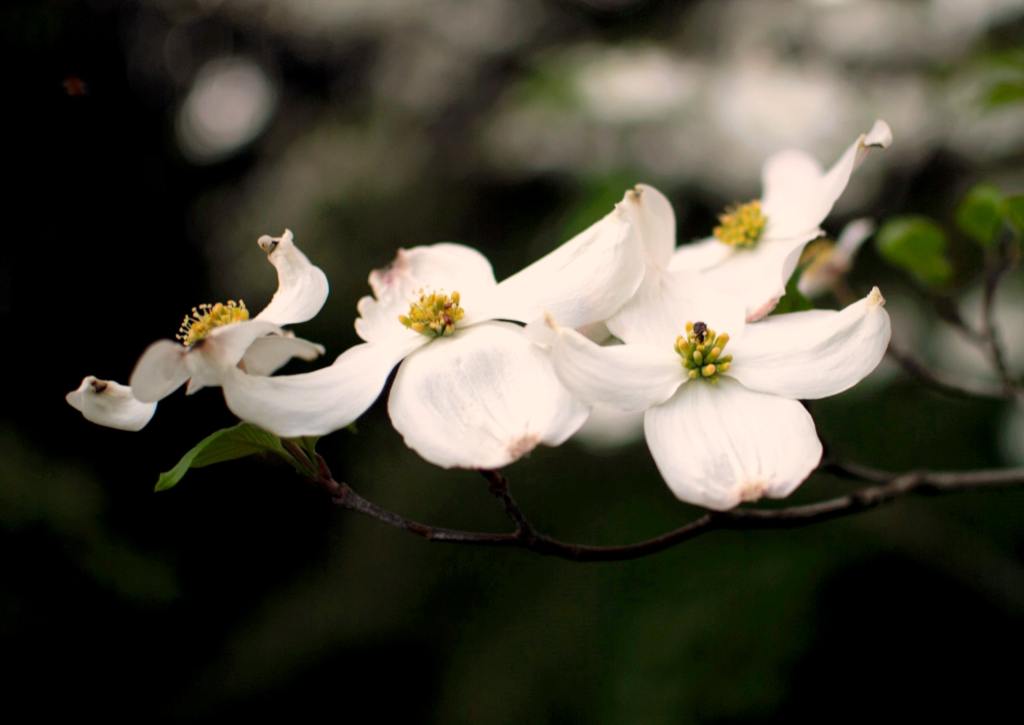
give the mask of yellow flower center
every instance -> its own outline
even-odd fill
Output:
[[[767,220],[761,210],[761,203],[758,199],[744,204],[738,204],[727,207],[725,212],[718,216],[719,225],[714,228],[713,235],[720,241],[731,246],[742,247],[752,247],[759,239],[765,227]]]
[[[189,347],[208,336],[212,330],[218,327],[244,321],[249,319],[249,312],[242,300],[235,301],[230,300],[225,303],[203,304],[193,308],[190,314],[185,316],[176,337],[184,346]]]
[[[682,363],[690,380],[702,379],[712,383],[717,382],[719,375],[727,371],[733,359],[731,355],[722,355],[723,351],[730,338],[728,334],[718,334],[703,322],[686,322],[686,335],[677,337],[675,349],[682,359]]]
[[[421,291],[419,301],[411,303],[409,313],[398,317],[399,321],[406,327],[429,337],[439,337],[453,334],[457,322],[463,318],[464,312],[460,305],[460,295],[456,290],[449,295],[438,293],[427,294]]]

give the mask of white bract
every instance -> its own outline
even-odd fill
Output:
[[[133,430],[141,429],[152,415],[156,403],[187,382],[189,395],[206,386],[217,386],[228,369],[255,376],[270,375],[294,357],[312,361],[324,352],[323,346],[297,337],[280,326],[308,321],[322,308],[328,293],[328,283],[325,275],[294,245],[292,232],[287,229],[281,237],[263,236],[257,241],[278,273],[278,288],[267,307],[251,319],[243,301],[200,305],[182,322],[177,341],[161,340],[150,345],[138,361],[130,378],[130,388],[111,381],[100,381],[90,376],[84,379],[81,388],[68,395],[67,400],[91,421],[112,427]],[[142,409],[150,411],[143,421]],[[97,384],[105,387],[97,392]]]
[[[872,371],[881,360],[890,338],[890,322],[877,287],[866,297],[840,311],[815,310],[776,316],[747,325],[743,307],[693,276],[664,291],[669,300],[646,319],[619,327],[622,346],[599,346],[573,330],[548,321],[554,333],[533,329],[534,338],[549,347],[556,371],[567,387],[585,402],[616,407],[624,411],[644,411],[644,431],[649,448],[664,479],[678,499],[721,511],[765,496],[777,498],[789,495],[819,463],[822,451],[811,416],[797,400],[822,398],[848,389]]]
[[[156,410],[156,403],[142,403],[133,396],[129,387],[111,380],[103,380],[87,375],[76,390],[69,392],[65,400],[88,420],[98,424],[126,431],[139,431],[149,422]]]
[[[576,431],[587,417],[587,409],[561,385],[545,353],[530,342],[519,324],[539,320],[548,309],[574,327],[607,318],[633,294],[644,272],[638,239],[629,221],[629,197],[610,214],[545,257],[498,284],[488,261],[480,253],[463,245],[444,243],[401,250],[390,267],[372,272],[369,279],[373,294],[360,300],[355,328],[364,342],[346,351],[330,367],[302,375],[256,378],[233,370],[223,381],[226,402],[237,416],[281,436],[322,435],[350,424],[376,400],[394,366],[400,363],[387,404],[391,420],[409,446],[430,462],[443,467],[496,468],[511,463],[541,443],[557,446]]]
[[[876,121],[871,130],[857,139],[827,173],[807,152],[796,150],[782,151],[769,158],[762,170],[763,195],[761,199],[731,207],[721,217],[712,237],[675,248],[675,216],[670,204],[656,189],[641,185],[635,191],[647,200],[638,208],[646,217],[637,223],[642,230],[647,261],[647,275],[637,295],[622,311],[622,318],[614,318],[607,324],[613,333],[635,316],[645,316],[647,308],[661,305],[664,289],[676,285],[670,278],[675,272],[700,272],[706,282],[742,302],[749,322],[766,316],[785,292],[785,287],[797,264],[804,245],[824,233],[819,227],[847,185],[852,173],[871,148],[886,148],[891,142],[891,131],[885,121]]]

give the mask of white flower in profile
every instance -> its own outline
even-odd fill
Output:
[[[243,301],[199,305],[185,318],[179,330],[177,341],[161,340],[150,345],[140,358],[131,376],[129,388],[113,381],[102,381],[88,375],[79,388],[67,396],[68,402],[90,420],[102,425],[130,430],[140,430],[152,416],[156,403],[187,382],[189,395],[206,386],[218,386],[226,370],[238,369],[255,376],[270,375],[294,357],[312,361],[323,353],[323,346],[294,336],[280,326],[308,321],[322,308],[328,293],[328,283],[325,275],[294,245],[292,232],[287,229],[281,237],[261,236],[258,243],[277,272],[278,288],[269,304],[253,319]]]
[[[644,430],[649,449],[665,481],[680,500],[718,510],[729,509],[744,501],[788,496],[819,463],[822,451],[812,418],[798,400],[828,397],[847,389],[869,374],[882,358],[890,337],[890,324],[879,289],[841,311],[816,310],[780,315],[747,325],[743,307],[694,276],[669,291],[673,297],[641,324],[619,327],[624,346],[598,346],[575,331],[548,321],[554,333],[534,328],[530,333],[549,348],[555,369],[566,386],[584,402],[618,407],[622,411],[644,411]]]
[[[399,365],[388,401],[389,418],[409,446],[431,463],[444,467],[497,468],[513,462],[539,444],[559,445],[583,424],[588,410],[561,385],[545,352],[532,344],[519,324],[539,320],[548,309],[576,327],[608,317],[635,292],[644,270],[638,240],[629,221],[628,198],[607,216],[543,258],[498,284],[486,258],[467,246],[445,243],[400,250],[390,267],[369,274],[373,295],[360,299],[355,329],[364,342],[344,352],[332,366],[307,374],[260,378],[233,371],[222,381],[227,404],[238,417],[281,436],[321,435],[344,427],[361,415],[377,398],[394,366]]]
[[[876,121],[871,130],[857,139],[827,172],[806,152],[795,150],[782,151],[769,158],[762,170],[763,195],[761,199],[730,207],[721,217],[712,237],[676,248],[674,211],[662,194],[652,187],[641,185],[635,189],[645,200],[635,208],[644,217],[634,223],[642,230],[647,259],[647,275],[638,293],[607,326],[614,333],[633,318],[646,316],[648,308],[660,307],[667,288],[676,286],[674,278],[677,273],[700,272],[703,279],[710,285],[742,302],[748,321],[754,321],[768,314],[785,292],[785,287],[796,266],[804,245],[824,233],[819,227],[847,185],[852,173],[871,148],[886,148],[891,142],[891,131],[885,121]]]
[[[862,245],[875,232],[875,223],[867,218],[860,218],[852,221],[845,226],[834,243],[827,239],[818,240],[807,246],[802,255],[800,265],[805,267],[800,275],[797,288],[805,297],[813,299],[822,296],[835,288],[852,269],[855,256]]]

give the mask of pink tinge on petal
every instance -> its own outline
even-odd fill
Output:
[[[370,274],[368,280],[374,295],[379,299],[386,297],[390,292],[400,287],[403,280],[407,279],[410,274],[407,249],[399,248],[392,262],[383,268],[374,269]]]
[[[760,306],[747,313],[746,322],[751,323],[762,319],[772,312],[781,300],[781,297],[776,297],[769,300]]]

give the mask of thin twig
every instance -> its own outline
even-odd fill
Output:
[[[931,369],[918,359],[890,342],[886,355],[893,360],[908,374],[919,382],[941,393],[955,397],[972,399],[981,398],[1003,400],[1011,400],[1022,395],[1019,389],[1004,386],[966,385],[945,376]]]
[[[996,242],[995,249],[987,253],[985,279],[983,288],[981,330],[983,340],[986,345],[993,367],[998,374],[1004,390],[1011,395],[1017,387],[1017,383],[1008,367],[994,320],[994,302],[997,289],[1010,264],[1006,251],[1012,239],[1007,228]]]
[[[522,538],[529,538],[534,537],[536,533],[515,500],[511,495],[507,480],[503,474],[497,470],[483,469],[479,471],[488,482],[490,491],[502,504],[505,512],[515,526],[515,533]]]
[[[930,494],[1012,486],[1024,484],[1024,468],[954,472],[917,471],[898,475],[859,465],[832,462],[824,470],[842,476],[868,481],[874,484],[842,496],[811,504],[769,509],[739,508],[723,512],[709,512],[678,528],[652,538],[621,546],[597,546],[565,542],[538,532],[530,523],[509,492],[507,479],[498,471],[481,471],[515,527],[514,532],[498,533],[469,531],[436,527],[408,519],[363,498],[348,485],[334,480],[322,457],[317,456],[320,471],[313,481],[323,487],[337,504],[386,524],[432,541],[524,549],[535,553],[581,562],[616,561],[635,559],[660,552],[711,531],[792,528],[847,515],[875,507],[912,493]]]
[[[956,301],[948,296],[938,294],[922,289],[919,285],[911,283],[920,295],[924,297],[939,318],[958,332],[967,340],[974,343],[985,343],[985,338],[983,331],[974,328],[963,319]]]

